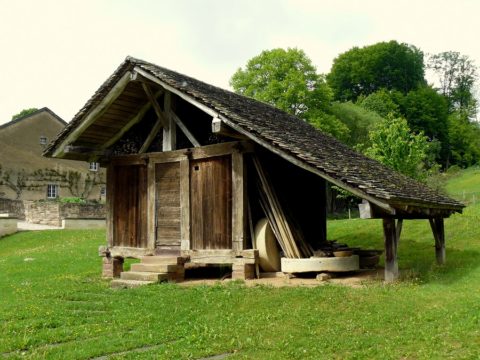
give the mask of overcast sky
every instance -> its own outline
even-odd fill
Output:
[[[334,57],[354,46],[362,46],[392,39],[412,44],[429,53],[453,50],[468,55],[480,66],[480,47],[478,18],[480,14],[480,0],[417,0],[413,1],[365,0],[358,1],[258,0],[189,0],[116,0],[46,1],[0,0],[0,123],[9,121],[12,115],[25,108],[47,106],[68,122],[128,54],[186,74],[227,89],[230,76],[249,59],[265,49],[295,47],[303,49],[317,67],[319,72],[329,72]]]

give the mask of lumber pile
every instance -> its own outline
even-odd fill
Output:
[[[290,258],[303,258],[313,256],[313,249],[305,240],[299,228],[294,226],[293,222],[287,216],[285,212],[282,208],[281,204],[269,178],[258,158],[254,155],[253,161],[257,174],[257,186],[260,200],[260,204],[266,216],[283,252],[285,257]]]

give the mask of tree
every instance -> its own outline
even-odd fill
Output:
[[[446,97],[448,101],[448,108],[450,113],[457,110],[466,113],[471,118],[475,117],[476,113],[477,102],[475,98],[473,90],[475,82],[478,77],[477,68],[472,60],[467,55],[462,55],[458,52],[448,51],[430,55],[428,62],[428,68],[432,69],[437,76],[440,87],[439,88],[440,93]]]
[[[316,70],[311,61],[302,50],[289,48],[287,50],[281,49],[276,49],[265,51],[249,60],[245,69],[239,68],[231,78],[230,84],[237,93],[254,98],[267,103],[294,115],[307,119],[309,111],[326,109],[330,101],[332,94],[325,81],[323,76],[317,74]]]
[[[448,118],[448,128],[450,143],[450,153],[449,163],[458,165],[463,167],[467,167],[475,164],[480,161],[480,125],[476,122],[471,122],[465,114],[459,111],[458,111],[451,114]]]
[[[360,95],[368,95],[383,88],[389,90],[397,90],[405,94],[425,83],[424,76],[424,64],[422,51],[412,45],[392,41],[382,42],[361,48],[355,47],[346,52],[339,55],[334,61],[331,71],[327,76],[327,81],[333,91],[335,100],[344,101],[356,101]]]
[[[411,130],[417,133],[423,132],[431,141],[439,141],[440,145],[439,152],[436,156],[436,160],[445,165],[448,157],[448,125],[447,121],[448,115],[448,107],[446,99],[435,91],[431,86],[422,86],[415,90],[410,91],[407,95],[402,98],[398,96],[397,100],[400,104],[401,112],[406,119]]]
[[[377,91],[372,93],[367,96],[362,95],[358,99],[356,104],[366,109],[367,110],[375,112],[379,115],[383,117],[387,117],[389,115],[400,116],[400,111],[399,106],[394,100],[394,95],[389,91],[385,89],[381,89]]]
[[[369,133],[374,127],[378,123],[383,121],[383,118],[376,113],[365,109],[351,102],[339,103],[341,102],[334,102],[331,106],[329,111],[344,124],[349,128],[348,137],[344,142],[348,145],[356,148],[360,150],[369,146]]]
[[[371,157],[381,162],[387,166],[415,179],[423,180],[426,176],[424,163],[428,156],[429,148],[428,138],[422,134],[414,134],[408,126],[406,119],[389,116],[383,121],[376,125],[375,129],[370,132],[371,146],[365,150],[366,155]]]
[[[18,113],[12,116],[12,121],[17,119],[31,114],[39,110],[37,109],[39,108],[26,108],[28,109],[24,109]]]
[[[338,119],[335,115],[329,114],[319,110],[309,110],[308,122],[316,128],[322,131],[331,135],[344,143],[348,143],[350,136],[350,130],[347,125]]]

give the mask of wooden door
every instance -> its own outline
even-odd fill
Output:
[[[180,217],[181,213],[180,204],[180,162],[173,162],[171,163],[161,163],[155,165],[156,206],[156,248],[171,249],[179,248],[181,242],[180,223]]]
[[[231,214],[232,192],[231,169],[231,156],[224,156],[192,161],[190,165],[191,227],[191,240],[192,249],[232,249],[232,238],[231,231],[232,221]]]
[[[147,247],[147,168],[143,165],[130,165],[126,166],[113,166],[113,199],[113,246],[134,247],[142,248]]]

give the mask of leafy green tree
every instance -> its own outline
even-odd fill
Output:
[[[426,176],[424,161],[428,158],[429,148],[428,138],[421,133],[417,134],[413,133],[408,126],[406,119],[389,116],[384,120],[376,125],[375,129],[371,131],[369,135],[371,143],[370,147],[366,149],[365,154],[381,162],[387,166],[406,175],[420,180],[424,180]]]
[[[276,49],[265,51],[249,60],[244,69],[239,68],[231,78],[230,84],[237,93],[265,102],[296,116],[307,119],[309,110],[322,110],[326,108],[331,100],[332,94],[325,81],[323,76],[317,74],[316,70],[311,61],[302,50],[289,48],[287,50],[281,49]]]
[[[348,143],[350,139],[350,130],[347,125],[342,122],[336,116],[324,112],[319,110],[310,110],[309,113],[308,122],[318,129],[322,131],[331,135],[337,139],[345,143]]]
[[[362,95],[358,99],[356,103],[360,106],[368,110],[375,112],[381,116],[386,117],[391,114],[396,116],[400,116],[400,112],[399,105],[394,101],[395,96],[389,91],[385,89],[381,89],[377,91],[372,93],[367,96]]]
[[[457,111],[461,111],[467,114],[471,118],[475,117],[477,104],[473,89],[478,76],[477,68],[472,60],[468,56],[452,51],[448,51],[431,55],[428,60],[428,68],[432,69],[437,76],[440,87],[439,88],[440,93],[446,97],[448,101],[449,112]]]
[[[360,48],[355,47],[346,52],[339,55],[334,61],[331,71],[327,76],[328,82],[333,91],[335,100],[344,101],[355,101],[361,95],[368,95],[383,88],[389,90],[397,90],[405,94],[425,83],[424,76],[424,66],[423,53],[415,46],[395,41],[388,41]]]
[[[480,162],[480,125],[476,122],[471,122],[465,114],[460,111],[458,111],[451,114],[448,118],[448,128],[450,143],[450,155],[448,165],[455,164],[464,167],[470,166]]]
[[[15,120],[24,116],[29,115],[39,110],[37,109],[39,108],[26,108],[28,109],[24,109],[18,113],[12,116],[12,120]]]
[[[401,111],[403,115],[407,120],[408,124],[412,131],[418,133],[422,132],[432,141],[436,140],[440,142],[439,152],[436,156],[436,160],[446,166],[446,160],[448,156],[448,146],[449,142],[448,135],[448,125],[447,121],[448,115],[448,105],[446,100],[442,95],[437,93],[431,86],[422,86],[415,90],[410,91],[405,97],[396,99],[400,104]]]
[[[356,148],[360,150],[369,146],[369,132],[374,128],[376,124],[382,122],[383,118],[375,112],[370,111],[350,102],[341,103],[339,102],[333,102],[329,110],[329,112],[346,125],[349,130],[347,139],[343,141],[348,145]]]

